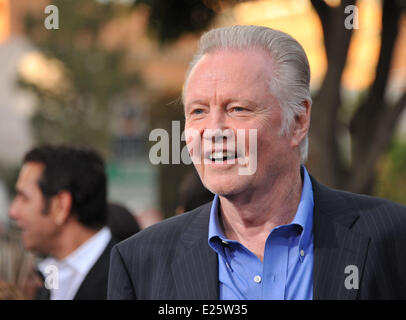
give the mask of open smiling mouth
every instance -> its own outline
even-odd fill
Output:
[[[209,159],[212,161],[223,161],[232,160],[237,158],[237,154],[234,152],[225,152],[219,151],[221,152],[214,152],[209,155]]]
[[[212,151],[214,152],[207,153],[205,157],[206,161],[208,160],[213,163],[229,162],[233,162],[241,156],[240,154],[234,151]]]

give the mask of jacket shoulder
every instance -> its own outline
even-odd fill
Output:
[[[198,224],[208,222],[211,204],[210,202],[191,211],[183,213],[179,215],[171,217],[150,226],[116,245],[120,251],[127,251],[127,248],[132,248],[140,246],[145,246],[169,247],[178,241],[179,241],[185,230],[193,224]]]
[[[406,220],[406,206],[400,204],[389,200],[373,196],[354,193],[348,191],[333,189],[319,183],[311,176],[315,203],[322,210],[328,212],[343,211],[343,209],[355,211],[362,216],[370,216],[393,215]]]
[[[406,233],[406,207],[398,203],[385,199],[368,195],[358,194],[341,190],[332,189],[320,184],[313,180],[313,184],[315,205],[320,211],[329,215],[333,220],[340,221],[352,221],[351,224],[347,224],[348,227],[352,227],[361,233],[377,238],[394,239],[392,238],[401,239]]]
[[[338,191],[343,200],[350,202],[358,211],[361,217],[385,217],[389,218],[391,217],[395,217],[404,223],[406,223],[406,206],[400,204],[393,201],[373,196],[353,193],[344,191]]]
[[[125,298],[150,299],[159,299],[171,297],[175,297],[175,284],[172,277],[168,275],[172,272],[174,263],[179,256],[182,256],[186,248],[193,245],[201,244],[205,236],[207,241],[208,223],[210,212],[210,203],[209,203],[190,212],[166,219],[149,227],[116,245],[113,249],[112,266],[110,269],[110,285],[109,290],[111,298],[123,298],[123,285],[126,289]]]

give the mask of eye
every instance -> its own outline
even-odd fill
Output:
[[[244,114],[248,111],[250,111],[245,106],[241,106],[238,105],[234,106],[230,106],[228,110],[229,113],[233,113]]]
[[[191,113],[195,115],[198,115],[203,113],[203,109],[199,108],[197,108],[193,110],[192,111]]]
[[[205,107],[195,106],[189,109],[186,114],[186,118],[192,120],[192,119],[196,120],[200,119],[205,116],[206,110],[206,108]]]
[[[245,110],[243,107],[235,106],[237,107],[232,107],[232,109],[230,110],[237,112],[241,112]]]

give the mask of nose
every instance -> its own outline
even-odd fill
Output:
[[[218,130],[222,130],[226,128],[227,127],[226,120],[226,116],[225,111],[220,107],[214,106],[210,108],[210,111],[208,121],[206,124],[206,129]]]
[[[218,107],[212,107],[210,111],[209,117],[204,129],[203,136],[204,139],[213,141],[214,143],[219,142],[225,139],[233,137],[233,131],[230,127],[228,122],[226,112],[222,108]]]
[[[18,203],[17,199],[14,199],[11,204],[9,208],[8,214],[11,219],[17,219],[18,215]]]
[[[231,121],[227,116],[226,112],[219,108],[219,109],[212,113],[208,124],[205,129],[203,133],[203,154],[206,156],[208,152],[210,153],[214,150],[221,151],[225,148],[229,150],[235,150],[235,136],[233,128]]]
[[[234,137],[233,130],[228,128],[220,129],[222,128],[217,128],[215,129],[205,129],[203,135],[204,140],[210,141],[214,143],[218,143],[226,141],[234,141],[235,135]]]

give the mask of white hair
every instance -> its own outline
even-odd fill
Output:
[[[270,77],[270,90],[273,96],[278,100],[283,112],[283,121],[280,134],[287,134],[293,121],[295,116],[300,114],[305,111],[305,107],[304,102],[312,103],[310,91],[310,70],[308,60],[304,50],[300,44],[291,36],[283,32],[269,28],[260,26],[230,26],[232,27],[217,28],[204,33],[200,39],[199,48],[194,58],[191,62],[186,75],[185,88],[190,74],[193,68],[202,57],[206,54],[214,51],[226,49],[242,49],[261,48],[270,54],[274,66],[273,73]],[[301,163],[306,162],[308,151],[308,136],[306,135],[299,146]]]

